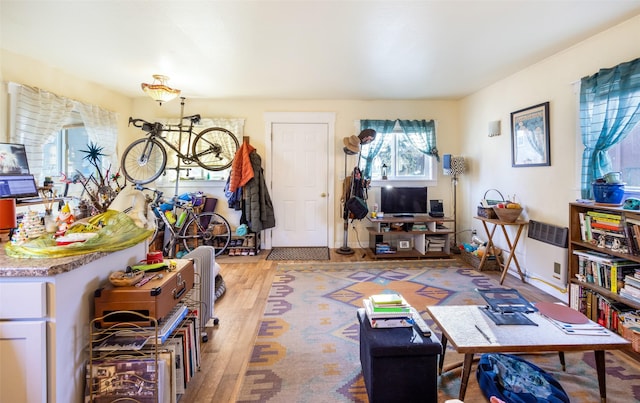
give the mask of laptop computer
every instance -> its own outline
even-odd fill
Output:
[[[0,175],[0,198],[15,198],[17,202],[20,202],[29,199],[39,198],[38,188],[37,187],[34,176],[35,175]]]

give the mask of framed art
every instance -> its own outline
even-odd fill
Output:
[[[549,116],[549,101],[541,104],[530,107],[511,113],[512,155],[512,167],[518,167],[543,166],[550,166],[550,147]]]

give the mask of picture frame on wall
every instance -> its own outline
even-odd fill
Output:
[[[545,102],[540,104],[516,111],[511,113],[512,155],[512,167],[551,166],[550,153],[549,107],[549,102]]]

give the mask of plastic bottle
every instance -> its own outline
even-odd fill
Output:
[[[175,226],[178,228],[182,227],[186,219],[187,215],[186,211],[182,211],[179,216],[176,222]]]

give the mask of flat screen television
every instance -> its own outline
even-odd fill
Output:
[[[380,210],[386,214],[397,215],[405,215],[426,214],[428,210],[427,187],[381,187],[381,197]]]
[[[0,143],[0,174],[9,175],[19,175],[30,174],[25,146],[21,144],[5,143]]]

